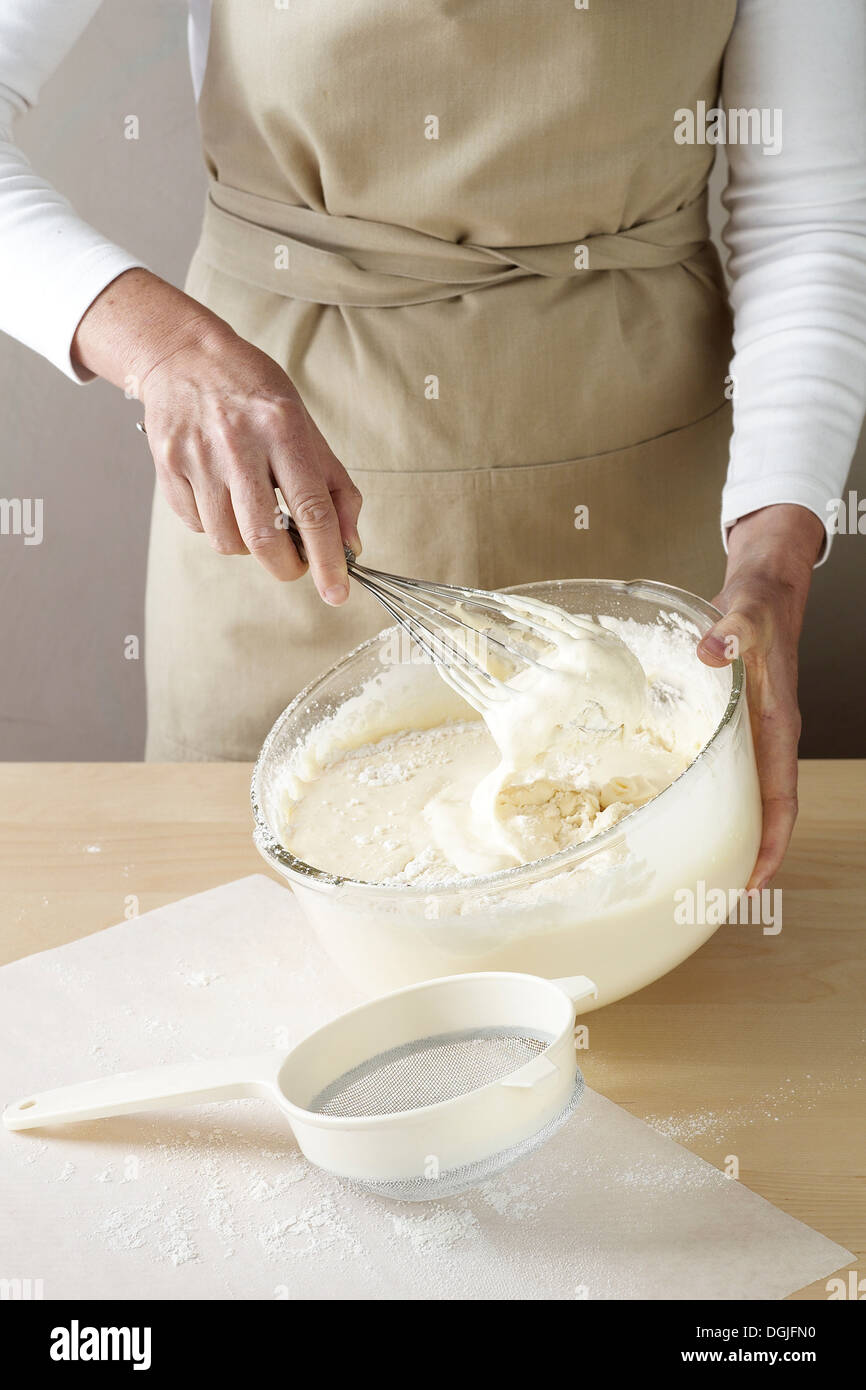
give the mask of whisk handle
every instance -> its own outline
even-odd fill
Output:
[[[306,559],[302,535],[293,518],[287,512],[281,512],[281,524],[291,537],[303,559]],[[349,568],[355,564],[356,558],[355,553],[348,545],[344,544],[344,554]]]

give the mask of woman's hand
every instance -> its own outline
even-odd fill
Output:
[[[348,596],[348,580],[343,545],[359,550],[356,525],[362,497],[316,427],[286,374],[266,355],[225,328],[206,325],[146,371],[138,388],[159,483],[171,507],[190,529],[205,532],[213,548],[223,555],[252,554],[277,580],[296,580],[306,568],[282,523],[273,488],[277,484],[300,531],[316,587],[326,603],[341,604]]]
[[[313,422],[287,375],[271,358],[235,334],[229,325],[193,300],[143,269],[124,273],[96,299],[79,326],[74,350],[81,365],[123,386],[144,404],[146,429],[159,483],[170,506],[190,529],[204,532],[214,549],[223,555],[252,554],[275,579],[296,580],[307,568],[285,529],[273,488],[278,486],[301,533],[313,579],[323,600],[337,606],[349,596],[344,544],[359,552],[357,521],[362,497]],[[130,339],[124,323],[136,330]]]
[[[738,520],[729,533],[728,558],[724,587],[712,602],[726,615],[698,643],[698,656],[709,666],[723,666],[741,655],[747,670],[747,693],[764,809],[762,841],[748,887],[762,889],[782,864],[797,814],[797,749],[801,726],[797,697],[797,661],[798,645],[813,566],[824,541],[824,528],[818,516],[798,505],[782,504],[759,510]]]

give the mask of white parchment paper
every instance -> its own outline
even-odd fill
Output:
[[[403,1205],[357,1194],[305,1162],[280,1114],[263,1102],[247,1101],[14,1134],[0,1130],[0,1277],[40,1280],[44,1298],[371,1299],[778,1299],[851,1262],[852,1254],[790,1217],[598,1094],[589,1091],[575,1116],[546,1147],[472,1193],[437,1203]],[[255,875],[0,969],[0,1098],[4,1105],[22,1094],[139,1066],[288,1046],[358,1000],[310,935],[288,890]]]

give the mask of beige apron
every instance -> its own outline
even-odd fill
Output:
[[[730,427],[725,390],[731,331],[718,260],[706,237],[706,185],[714,147],[674,143],[674,111],[716,99],[721,58],[734,20],[736,0],[628,0],[530,5],[521,0],[269,0],[214,0],[209,55],[199,112],[211,188],[201,237],[186,288],[286,369],[327,440],[364,493],[360,526],[366,560],[378,568],[487,587],[568,576],[657,578],[711,597],[722,575],[718,515]],[[177,520],[157,493],[153,514],[147,603],[148,757],[156,759],[250,759],[279,711],[303,685],[387,620],[373,600],[356,590],[342,610],[322,605],[309,578],[281,586],[248,557],[221,557]]]

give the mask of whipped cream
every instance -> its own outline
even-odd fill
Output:
[[[696,656],[693,637],[657,624],[575,617],[537,600],[520,599],[529,621],[544,620],[544,640],[515,672],[505,675],[502,696],[473,710],[431,673],[425,701],[410,700],[400,709],[400,683],[385,673],[316,730],[315,737],[298,754],[285,785],[283,842],[300,859],[332,873],[369,882],[433,884],[471,878],[540,859],[598,835],[662,792],[688,767],[712,735],[723,708],[718,684]]]
[[[485,873],[548,855],[613,823],[620,813],[601,814],[623,798],[611,794],[612,780],[618,777],[621,788],[646,801],[660,789],[641,776],[639,789],[632,775],[623,777],[623,747],[635,737],[647,705],[647,680],[639,661],[620,638],[597,623],[532,599],[509,597],[509,608],[520,618],[542,625],[544,650],[526,661],[503,684],[497,696],[477,706],[501,757],[498,766],[478,783],[468,803],[448,794],[427,809],[436,842],[448,845],[451,860],[465,872]]]

